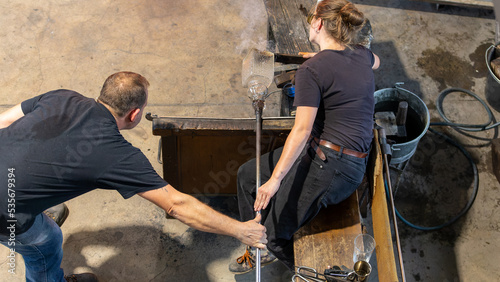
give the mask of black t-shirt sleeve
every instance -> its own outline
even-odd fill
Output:
[[[129,198],[138,193],[160,188],[166,186],[168,183],[158,175],[146,157],[138,150],[137,150],[114,164],[103,173],[97,180],[97,187],[105,189],[116,189],[125,199]]]
[[[319,86],[318,80],[318,76],[312,69],[307,66],[301,66],[297,71],[295,78],[296,95],[294,101],[294,106],[298,107],[299,106],[319,107],[321,100],[321,92]]]
[[[34,108],[38,102],[45,94],[42,94],[29,99],[22,102],[21,105],[22,110],[25,115],[33,111]]]

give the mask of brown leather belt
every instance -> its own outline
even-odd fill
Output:
[[[331,142],[314,137],[310,145],[314,145],[312,143],[314,142],[316,146],[313,146],[313,148],[321,159],[325,160],[326,158],[324,154],[321,150],[318,145],[320,145],[326,147],[335,151],[340,152],[341,150],[341,146],[333,144]],[[343,148],[342,153],[345,154],[359,158],[364,158],[369,154],[360,152],[345,148]]]

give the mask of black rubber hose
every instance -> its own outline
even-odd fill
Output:
[[[436,105],[438,112],[445,122],[431,123],[430,126],[449,126],[461,133],[469,137],[487,141],[491,141],[491,139],[478,137],[468,134],[462,131],[476,132],[495,129],[495,139],[498,134],[498,127],[500,123],[496,123],[495,118],[491,110],[483,100],[474,93],[464,89],[456,88],[450,88],[441,92],[436,102]],[[455,123],[449,120],[444,113],[443,108],[443,103],[446,96],[454,92],[463,92],[480,102],[488,114],[488,122],[481,124],[467,124]],[[432,231],[440,229],[450,225],[457,221],[461,217],[467,213],[473,204],[478,193],[479,185],[479,177],[477,167],[472,158],[465,148],[451,138],[430,128],[428,130],[442,137],[448,142],[458,148],[466,157],[469,161],[473,170],[474,178],[474,185],[472,194],[464,208],[455,216],[448,221],[440,225],[431,227],[418,226],[410,222],[403,217],[395,207],[398,218],[411,227],[421,230],[428,231]],[[388,191],[387,187],[386,183],[386,191]]]
[[[454,223],[461,217],[467,213],[472,206],[475,200],[478,193],[479,185],[479,177],[477,167],[469,153],[465,149],[465,148],[455,141],[449,137],[430,128],[428,129],[435,134],[439,135],[444,138],[446,141],[455,146],[464,154],[469,161],[472,167],[474,176],[474,185],[472,194],[464,208],[454,217],[448,221],[440,225],[431,227],[426,227],[417,225],[410,222],[403,217],[395,207],[396,214],[400,220],[409,226],[416,229],[426,231],[432,231],[436,230],[441,229]],[[386,193],[388,193],[387,183],[386,186]]]

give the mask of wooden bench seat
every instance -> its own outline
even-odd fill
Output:
[[[355,237],[362,232],[362,227],[360,221],[357,193],[353,193],[349,198],[337,205],[333,205],[323,209],[320,212],[313,220],[299,230],[294,236],[294,253],[296,266],[306,266],[316,269],[319,273],[323,273],[328,266],[339,266],[344,265],[352,270],[353,264],[353,242]]]

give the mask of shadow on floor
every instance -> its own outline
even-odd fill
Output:
[[[180,231],[175,227],[171,228],[177,232],[171,233],[162,232],[163,226],[125,226],[92,231],[83,231],[67,236],[63,246],[64,254],[62,267],[67,274],[71,273],[92,272],[99,276],[100,282],[127,281],[255,281],[255,271],[242,275],[234,275],[228,271],[228,265],[237,250],[244,249],[238,240],[230,237],[203,232],[189,228],[184,232]],[[232,217],[236,217],[237,210],[236,199],[232,197],[218,197],[198,196],[196,197],[215,209]],[[277,262],[262,268],[262,281],[278,282],[285,281],[290,281],[291,273],[282,263]],[[173,219],[167,219],[163,224],[183,224]]]
[[[410,224],[406,224],[398,219],[398,223],[405,264],[406,278],[410,281],[461,281],[456,261],[455,244],[462,230],[466,215],[451,225],[434,231],[424,231],[410,225],[412,224],[418,227],[437,227],[445,224],[462,212],[471,197],[474,184],[474,174],[469,160],[457,148],[429,131],[420,141],[417,150],[406,166],[401,174],[400,182],[394,181],[395,201],[395,206],[401,214]],[[397,177],[398,171],[396,170],[391,174],[391,178]]]
[[[394,87],[396,83],[404,83],[401,87],[413,93],[422,98],[421,88],[419,82],[409,78],[398,54],[399,53],[393,42],[388,41],[386,42],[372,42],[371,50],[381,58],[387,58],[374,73],[376,85],[376,90]]]
[[[172,237],[153,227],[133,226],[120,228],[108,228],[104,230],[78,232],[67,237],[63,247],[64,252],[63,267],[66,273],[88,271],[95,273],[101,281],[210,281],[206,272],[207,265],[212,261],[228,255],[231,248],[216,248],[218,243],[214,234],[213,237],[203,235],[203,241],[211,246],[212,252],[200,251],[196,238],[198,234],[194,231],[192,244],[181,243],[186,238],[178,238]]]

